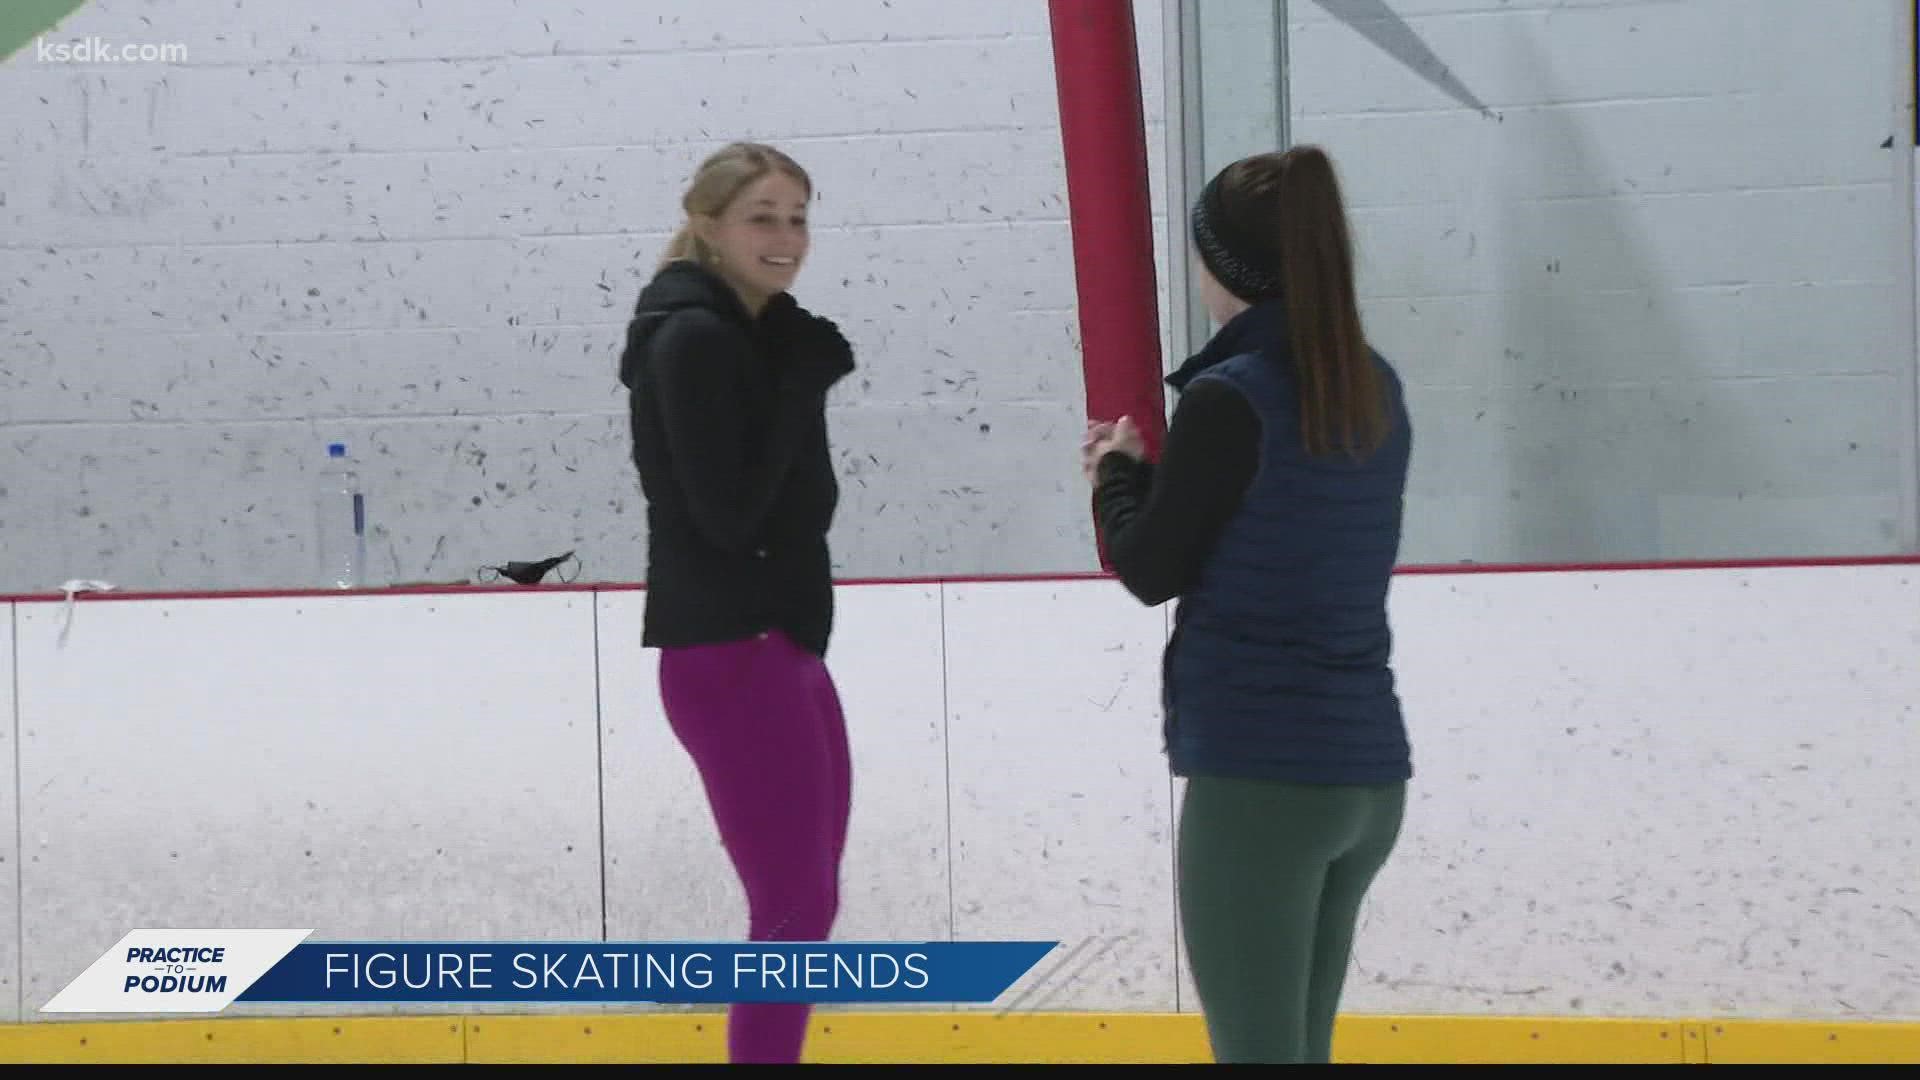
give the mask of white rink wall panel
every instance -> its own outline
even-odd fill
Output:
[[[62,604],[18,604],[21,822],[26,851],[20,883],[25,1004],[28,1016],[130,929],[145,927],[311,927],[314,939],[598,939],[601,922],[591,594],[325,597],[163,602],[81,602],[64,643]]]
[[[1166,639],[1163,613],[1142,606],[1113,581],[955,585],[947,589],[946,628],[956,938],[1058,938],[1062,946],[1009,992],[1022,1008],[1172,1011],[1175,1007],[1174,934],[1168,773],[1160,753],[1159,658]]]
[[[1365,909],[1346,997],[1352,1013],[1920,1019],[1920,889],[1911,830],[1920,765],[1920,565],[1401,575],[1392,588],[1398,669],[1417,765],[1402,844]],[[19,979],[24,1019],[126,930],[146,925],[313,926],[321,937],[739,940],[747,912],[691,762],[660,713],[656,651],[640,647],[645,592],[613,589],[337,597],[81,599],[63,646],[64,603],[17,602],[19,737],[0,776],[19,775],[18,877],[0,875],[0,917],[21,919],[0,960]],[[1100,579],[842,585],[830,664],[848,716],[854,799],[837,940],[1046,939],[1062,944],[991,1009],[1193,1011],[1199,1006],[1180,951],[1174,877],[1180,783],[1168,775],[1160,745],[1159,664],[1170,612],[1142,607],[1115,582]]]
[[[18,1022],[21,1008],[20,899],[19,883],[18,774],[14,767],[0,767],[0,1022]],[[0,765],[11,765],[18,761],[14,664],[14,628],[17,605],[0,602],[0,747],[6,751]]]
[[[722,845],[695,764],[669,727],[659,696],[659,651],[641,648],[645,595],[637,591],[598,594],[598,636],[606,830],[606,893],[607,935],[610,940],[741,940],[747,935],[747,909],[744,895]]]
[[[950,874],[948,741],[940,586],[931,584],[849,588],[840,591],[834,639],[827,656],[846,715],[852,766],[852,806],[835,938],[851,940],[950,940],[954,939]]]
[[[1910,662],[1920,644],[1920,577],[1912,566],[1839,568],[1402,577],[1394,590],[1399,668],[1417,754],[1403,844],[1369,904],[1349,984],[1354,1011],[1647,1015],[1890,1017],[1920,1015],[1920,886],[1911,831],[1890,826],[1911,816],[1920,784],[1920,673]]]

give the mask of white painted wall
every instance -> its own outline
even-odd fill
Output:
[[[1388,0],[1387,4],[1499,119],[1480,117],[1400,65],[1312,0],[1288,3],[1292,135],[1335,153],[1354,209],[1369,330],[1410,382],[1418,435],[1406,549],[1412,561],[1563,561],[1910,552],[1916,545],[1911,166],[1912,4],[1906,0],[1653,0],[1523,3],[1488,0]]]
[[[211,8],[181,0],[91,0],[60,34],[187,49],[178,65],[60,65],[23,50],[0,73],[0,591],[43,589],[80,576],[138,588],[277,588],[311,580],[309,475],[326,440],[345,436],[370,464],[376,581],[462,580],[488,564],[579,549],[589,580],[640,579],[646,542],[613,369],[623,318],[675,218],[679,189],[699,156],[730,136],[766,137],[792,149],[819,177],[818,250],[801,292],[847,325],[864,369],[835,399],[834,434],[847,500],[833,539],[847,576],[1080,571],[1095,559],[1074,453],[1083,406],[1047,7],[1019,0],[947,7],[933,0],[530,4],[503,0],[253,0]],[[1419,433],[1405,557],[1416,562],[1867,553],[1916,549],[1908,21],[1905,0],[1635,0],[1595,3],[1394,0],[1388,5],[1500,118],[1468,112],[1310,0],[1286,4],[1291,133],[1335,150],[1355,209],[1370,330],[1412,383]],[[1204,7],[1202,133],[1214,150],[1254,150],[1276,107],[1268,14]],[[1163,4],[1134,0],[1156,206],[1164,189]],[[1162,277],[1185,246],[1183,210],[1171,242],[1159,217]]]
[[[1072,261],[1046,5],[1018,0],[952,5],[933,0],[516,3],[512,0],[254,0],[211,7],[188,0],[94,0],[60,27],[60,36],[185,46],[180,65],[64,65],[38,61],[31,45],[0,70],[0,576],[0,592],[45,589],[79,576],[147,589],[283,587],[312,584],[310,476],[330,439],[343,436],[368,464],[376,582],[465,579],[484,565],[578,549],[590,580],[643,578],[644,524],[615,367],[626,316],[678,218],[678,198],[698,158],[735,136],[768,139],[790,150],[817,178],[816,251],[797,294],[844,324],[863,369],[836,397],[833,430],[846,496],[834,545],[840,569],[853,575],[1089,570],[1095,557],[1075,448],[1084,424]],[[1135,0],[1156,188],[1161,147],[1159,3]]]
[[[1366,909],[1347,998],[1353,1012],[1920,1019],[1920,889],[1912,821],[1920,776],[1920,567],[1402,576],[1392,592],[1398,659],[1418,768],[1403,842]],[[598,938],[625,940],[738,938],[745,906],[699,795],[698,778],[658,710],[654,653],[638,646],[643,593],[620,591],[223,600],[81,599],[63,647],[64,604],[16,603],[19,736],[0,772],[1,852],[21,873],[0,875],[0,978],[18,981],[0,1006],[25,1018],[130,928],[144,925],[313,926],[319,938]],[[1194,1010],[1180,957],[1172,880],[1178,792],[1159,753],[1156,679],[1167,611],[1139,607],[1112,582],[1101,580],[847,586],[831,662],[849,713],[856,779],[839,938],[1094,939],[1072,977],[1015,986],[1026,1007],[1054,1010]]]

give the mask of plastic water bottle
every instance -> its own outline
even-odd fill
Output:
[[[332,588],[351,589],[363,586],[366,567],[366,525],[365,500],[359,477],[343,443],[330,443],[327,448],[327,461],[321,472],[318,497],[318,531],[317,542],[323,586]]]

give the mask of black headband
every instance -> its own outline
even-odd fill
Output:
[[[1227,218],[1220,192],[1222,174],[1218,174],[1207,184],[1193,208],[1191,225],[1194,239],[1204,264],[1222,286],[1239,298],[1250,301],[1278,295],[1282,282],[1279,266],[1266,245],[1249,242]]]

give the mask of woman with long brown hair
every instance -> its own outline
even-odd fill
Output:
[[[1163,667],[1164,740],[1172,772],[1187,779],[1177,840],[1180,922],[1217,1062],[1327,1062],[1360,904],[1397,842],[1413,766],[1392,667],[1386,596],[1399,549],[1412,434],[1399,378],[1365,338],[1356,300],[1351,239],[1335,169],[1322,149],[1305,146],[1239,160],[1213,177],[1193,208],[1191,227],[1204,299],[1219,330],[1167,382],[1181,393],[1159,462],[1144,462],[1141,439],[1130,418],[1090,426],[1082,452],[1108,554],[1121,582],[1144,604],[1180,600]]]

